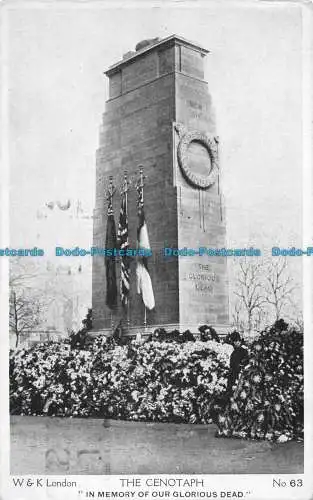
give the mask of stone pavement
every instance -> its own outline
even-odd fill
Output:
[[[109,420],[14,416],[11,419],[11,474],[79,474],[99,475],[118,474],[210,474],[303,473],[303,443],[294,442],[275,444],[264,441],[260,442],[235,439],[215,438],[215,425],[203,425],[154,423],[139,423]]]

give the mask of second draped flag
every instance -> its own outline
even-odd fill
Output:
[[[154,309],[155,305],[155,302],[152,284],[148,269],[148,262],[147,257],[137,257],[136,277],[137,279],[137,293],[142,295],[142,299],[146,308],[150,310]],[[138,218],[137,241],[137,249],[147,250],[151,250],[145,218],[144,212],[143,191],[143,176],[141,170],[141,176],[139,185],[137,186],[138,194]]]
[[[118,229],[118,239],[119,247],[125,251],[124,253],[126,254],[127,249],[129,248],[128,227],[127,199],[127,190],[125,190],[122,195],[122,200],[119,220]],[[120,285],[120,292],[121,302],[124,307],[128,306],[130,283],[130,258],[125,255],[121,257]]]

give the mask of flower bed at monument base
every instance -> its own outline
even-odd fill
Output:
[[[291,328],[283,331],[272,329],[263,332],[249,347],[249,361],[242,371],[230,395],[226,392],[230,356],[233,348],[230,344],[210,341],[162,342],[155,340],[140,342],[133,341],[127,345],[117,345],[114,341],[105,343],[103,339],[97,339],[87,350],[71,349],[69,342],[40,344],[30,348],[17,351],[10,356],[10,401],[12,414],[75,417],[94,417],[135,421],[197,423],[218,423],[218,436],[285,441],[303,436],[303,333]]]
[[[24,349],[13,354],[10,360],[11,400],[11,413],[29,415],[46,415],[84,417],[88,416],[143,421],[199,423],[209,423],[220,398],[226,392],[229,358],[233,347],[212,342],[187,342],[183,344],[154,342],[138,343],[134,342],[127,346],[110,346],[98,341],[88,351],[71,350],[68,343],[40,344],[28,350]]]

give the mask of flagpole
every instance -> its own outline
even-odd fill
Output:
[[[113,184],[113,177],[111,174],[109,177],[109,184],[107,192],[108,210],[108,219],[109,221],[109,217],[113,216],[113,197],[116,190],[114,185]],[[110,309],[110,317],[111,329],[113,333],[114,327],[113,314],[112,307],[116,307],[116,300],[113,304],[110,300],[110,303],[107,302],[107,304]],[[113,218],[114,226],[114,235],[115,233],[115,223]],[[114,280],[116,279],[115,276],[115,271],[114,274]],[[112,293],[112,290],[110,290],[110,293]],[[106,242],[106,247],[107,245],[107,240]],[[107,290],[107,295],[108,293],[108,288]],[[108,269],[105,271],[108,272]],[[115,240],[115,244],[116,246],[116,242]]]
[[[147,325],[147,310],[145,305],[144,307],[144,330],[146,333]]]
[[[137,287],[138,293],[141,293],[144,306],[144,317],[143,324],[145,333],[147,329],[147,309],[153,309],[155,305],[151,279],[148,271],[147,262],[147,256],[150,254],[145,255],[145,251],[147,250],[151,251],[150,245],[144,213],[144,184],[145,177],[143,173],[143,166],[139,164],[139,178],[137,182],[138,202],[138,214],[139,220],[137,234],[137,248],[143,251],[137,259]]]
[[[144,200],[144,190],[143,192],[144,182],[143,167],[141,164],[139,167],[140,179],[139,189],[140,187],[141,189],[141,202],[143,206]]]
[[[144,192],[143,187],[144,189],[144,183],[143,166],[141,165],[139,165],[139,176],[140,180],[139,184],[140,196],[139,201],[143,207],[144,201]],[[144,330],[146,333],[147,323],[147,316],[146,307],[144,303]]]
[[[130,308],[129,300],[128,298],[127,307],[127,330],[129,334],[130,324],[130,314],[129,316]]]
[[[127,170],[125,170],[124,173],[124,177],[125,195],[126,215],[128,221],[128,187]],[[127,330],[129,334],[130,324],[130,302],[129,304],[130,298],[129,294],[128,292],[127,301]]]
[[[109,187],[108,192],[109,202],[109,206],[113,207],[113,200],[114,190],[113,181],[113,177],[111,174],[109,177]],[[111,330],[113,334],[113,317],[112,310],[110,310],[110,314]]]

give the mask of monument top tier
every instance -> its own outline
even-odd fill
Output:
[[[140,41],[136,46],[136,50],[127,52],[120,61],[108,68],[105,73],[109,80],[109,100],[119,97],[142,86],[152,82],[167,75],[178,73],[204,82],[204,68],[203,59],[210,52],[195,43],[176,35],[172,35],[163,39],[154,38]]]
[[[162,39],[156,38],[139,41],[136,46],[136,50],[125,53],[123,59],[108,68],[104,73],[109,77],[131,63],[146,56],[152,52],[155,52],[176,46],[186,48],[196,52],[203,57],[207,55],[210,52],[196,43],[188,40],[180,36],[174,34]]]

